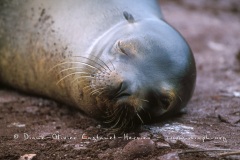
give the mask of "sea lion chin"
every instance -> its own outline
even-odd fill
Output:
[[[0,39],[0,79],[3,83],[27,92],[46,96],[79,108],[89,115],[101,121],[115,129],[128,130],[139,125],[155,121],[166,115],[176,112],[185,106],[190,99],[194,89],[196,77],[196,70],[194,58],[191,50],[187,43],[181,35],[163,19],[157,1],[135,1],[123,3],[113,0],[109,3],[93,3],[93,1],[82,1],[72,0],[68,2],[60,1],[58,7],[54,6],[54,0],[44,2],[32,1],[27,4],[21,3],[17,5],[11,2],[4,6],[0,6],[0,18],[7,19],[5,23],[0,23],[2,28]],[[32,14],[39,6],[43,7],[39,13],[40,18]],[[103,16],[115,7],[114,14]],[[72,6],[79,6],[69,11],[65,5]],[[15,14],[9,12],[22,13],[23,17],[19,17]],[[101,7],[94,14],[90,10]],[[128,8],[128,3],[132,3],[133,8]],[[23,41],[19,41],[19,37],[23,37]],[[27,7],[31,12],[24,11]],[[140,13],[143,8],[145,13]],[[64,19],[68,24],[63,23]],[[60,7],[62,12],[58,12]]]

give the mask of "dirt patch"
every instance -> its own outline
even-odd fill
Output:
[[[23,156],[35,159],[105,159],[179,159],[184,160],[189,159],[219,159],[219,154],[233,152],[240,149],[240,67],[239,63],[240,37],[239,27],[240,25],[240,4],[238,0],[221,0],[217,1],[213,0],[201,0],[197,1],[183,0],[177,2],[173,1],[162,1],[162,7],[166,20],[180,31],[189,43],[195,56],[198,74],[196,88],[194,95],[192,99],[186,108],[186,114],[181,115],[157,124],[143,126],[141,130],[134,132],[117,135],[111,133],[100,125],[100,123],[86,116],[78,110],[57,103],[49,100],[22,94],[12,90],[1,87],[0,92],[0,159],[18,159]],[[240,159],[236,154],[229,156],[224,156],[223,159]]]

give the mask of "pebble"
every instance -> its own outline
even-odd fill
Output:
[[[180,160],[180,159],[177,152],[172,152],[167,154],[166,154],[157,158],[157,160]]]
[[[10,124],[6,127],[16,127],[21,128],[26,126],[26,124],[23,124],[19,122],[14,122]]]
[[[26,107],[26,112],[29,113],[35,114],[39,111],[39,107],[33,106],[30,106]]]
[[[112,153],[116,151],[115,149],[108,149],[103,153],[98,154],[98,157],[100,160],[104,159],[102,160],[108,159],[108,156],[109,158],[111,154],[112,156]]]
[[[169,144],[168,143],[158,142],[157,141],[156,146],[158,149],[164,149],[171,148]]]
[[[0,103],[10,103],[15,101],[18,99],[16,97],[9,95],[11,96],[7,95],[2,95],[4,96],[1,95],[0,99]]]
[[[123,155],[126,155],[133,158],[141,156],[145,156],[150,154],[154,151],[155,147],[155,143],[152,140],[148,139],[136,139],[138,140],[133,140],[128,143],[123,149]]]
[[[31,160],[37,155],[35,154],[26,154],[22,156],[17,160]]]
[[[151,138],[151,133],[147,132],[143,132],[139,134],[141,136],[139,137],[146,138]]]
[[[72,149],[77,150],[86,150],[87,148],[87,147],[81,144],[77,144],[73,146],[75,147]]]

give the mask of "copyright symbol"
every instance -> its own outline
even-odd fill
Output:
[[[18,139],[19,137],[19,135],[18,134],[14,134],[14,139]]]

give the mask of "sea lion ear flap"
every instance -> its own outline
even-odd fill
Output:
[[[124,18],[130,23],[134,23],[135,20],[133,16],[131,16],[133,15],[125,11],[123,13]]]

